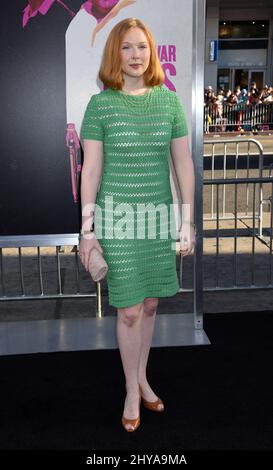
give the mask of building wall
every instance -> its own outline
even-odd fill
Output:
[[[206,28],[206,36],[205,59],[205,68],[204,79],[205,87],[211,85],[215,91],[217,84],[217,62],[210,62],[209,57],[209,45],[211,40],[218,40],[219,20],[219,9],[218,5],[213,7],[207,7]]]
[[[205,87],[211,85],[215,91],[217,87],[217,69],[220,67],[241,67],[252,68],[266,67],[265,73],[264,82],[273,86],[273,0],[272,3],[272,8],[240,8],[240,2],[238,2],[238,8],[224,8],[219,6],[219,2],[214,0],[212,7],[208,1],[206,16],[206,37],[205,60]],[[218,60],[214,62],[210,62],[209,57],[209,41],[218,39],[218,29],[219,21],[228,20],[270,20],[268,48],[265,50],[260,49],[238,50],[229,51],[225,50],[220,50],[218,56]],[[248,1],[251,5],[251,0]]]
[[[218,62],[218,67],[234,66],[239,67],[265,67],[267,64],[267,49],[254,49],[250,50],[240,49],[235,50],[223,50],[219,51]],[[216,71],[217,74],[217,68]]]

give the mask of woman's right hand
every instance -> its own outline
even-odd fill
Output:
[[[84,235],[80,238],[79,249],[79,255],[83,265],[86,271],[88,271],[89,263],[89,259],[90,253],[93,248],[95,248],[103,254],[103,251],[96,237],[94,231],[92,234]]]

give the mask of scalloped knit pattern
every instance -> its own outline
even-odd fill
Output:
[[[109,269],[106,277],[108,288],[109,304],[118,308],[129,307],[142,302],[147,297],[166,297],[175,295],[180,290],[176,269],[176,254],[173,244],[175,240],[175,223],[173,207],[169,206],[173,203],[170,183],[169,152],[171,139],[188,135],[188,129],[184,109],[177,95],[162,85],[153,87],[146,94],[134,96],[110,88],[92,96],[87,106],[84,116],[81,135],[82,139],[86,139],[104,141],[104,166],[96,200],[95,231]]]

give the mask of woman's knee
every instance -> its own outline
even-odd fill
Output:
[[[144,310],[145,314],[151,316],[155,314],[158,306],[159,301],[158,298],[145,298],[144,301]]]
[[[126,324],[128,326],[132,326],[139,320],[143,310],[143,303],[140,303],[130,307],[120,308],[118,308],[118,313],[120,320]]]

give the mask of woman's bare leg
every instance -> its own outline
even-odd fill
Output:
[[[123,414],[128,419],[137,419],[139,412],[139,391],[138,374],[141,345],[141,321],[143,314],[143,302],[127,308],[118,308],[117,329],[117,338],[125,377],[127,394],[126,396]],[[129,423],[128,428],[132,427]]]
[[[139,365],[138,374],[138,381],[141,388],[142,395],[144,399],[153,402],[158,398],[151,388],[148,382],[147,377],[147,366],[150,349],[151,344],[153,335],[157,309],[158,303],[158,298],[146,298],[143,303],[143,315],[141,321],[141,349]]]

